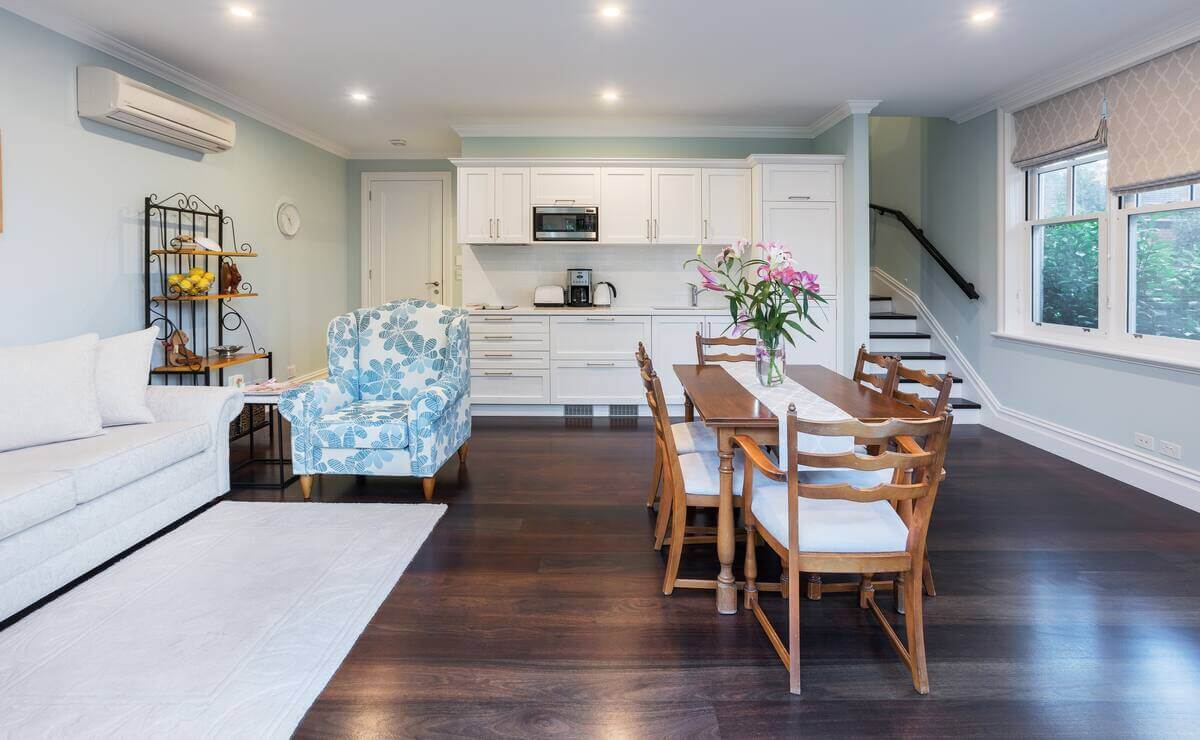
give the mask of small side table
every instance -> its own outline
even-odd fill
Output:
[[[284,457],[284,445],[282,420],[278,411],[280,393],[264,394],[246,393],[245,398],[245,406],[266,406],[268,442],[266,453],[267,457],[256,457],[255,448],[255,435],[263,426],[255,427],[252,410],[248,430],[241,435],[249,438],[249,458],[240,462],[231,468],[231,488],[283,490],[299,479],[298,474],[287,475],[293,460]],[[240,481],[233,479],[233,473],[256,464],[277,467],[277,481],[261,482],[252,480]]]

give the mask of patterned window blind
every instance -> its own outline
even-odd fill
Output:
[[[1194,43],[1015,113],[1017,143],[1013,154],[1013,165],[1025,168],[1107,147],[1109,188],[1117,194],[1153,189],[1200,180],[1200,42]]]

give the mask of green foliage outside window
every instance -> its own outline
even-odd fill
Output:
[[[1200,339],[1200,208],[1138,214],[1130,217],[1130,246],[1136,250],[1136,276],[1131,295],[1134,305],[1132,331],[1147,335],[1192,339]]]
[[[1035,270],[1040,270],[1040,312],[1035,310],[1035,320],[1044,323],[1098,329],[1099,250],[1098,245],[1099,221],[1090,220],[1052,224],[1036,227],[1035,238],[1041,238],[1041,265],[1035,265]]]

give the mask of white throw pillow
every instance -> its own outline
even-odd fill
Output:
[[[103,433],[95,386],[95,365],[98,334],[88,334],[70,339],[37,345],[0,348],[0,451],[98,435]]]
[[[96,381],[96,395],[103,426],[148,423],[156,421],[146,403],[146,391],[153,347],[158,336],[158,327],[150,328],[100,340],[97,346],[95,375]]]

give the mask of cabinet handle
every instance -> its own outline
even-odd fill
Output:
[[[486,340],[510,340],[513,338],[512,335],[485,335],[483,338]]]
[[[555,199],[554,202],[556,204],[573,204],[577,201],[574,199]]]
[[[484,321],[506,321],[510,322],[513,321],[513,317],[484,317]]]
[[[658,237],[658,225],[656,217],[653,221],[653,236],[656,240]]]
[[[703,234],[702,239],[708,239],[708,219],[703,219]]]
[[[806,201],[811,199],[811,196],[803,195],[792,195],[788,196],[788,200],[797,200]]]
[[[610,322],[614,321],[614,317],[587,317],[585,321],[601,321]]]
[[[485,351],[484,356],[487,357],[505,357],[509,358],[513,357],[513,353],[486,353]]]
[[[615,362],[587,362],[586,365],[589,366],[607,367],[611,367],[615,366]]]
[[[493,227],[494,219],[489,218],[489,239],[494,238],[494,231]]]
[[[501,232],[501,219],[496,217],[496,238],[498,239]]]
[[[646,237],[649,242],[652,239],[651,232],[651,221],[648,217],[646,220]]]
[[[512,376],[513,373],[510,371],[485,371],[484,374],[486,376]]]

